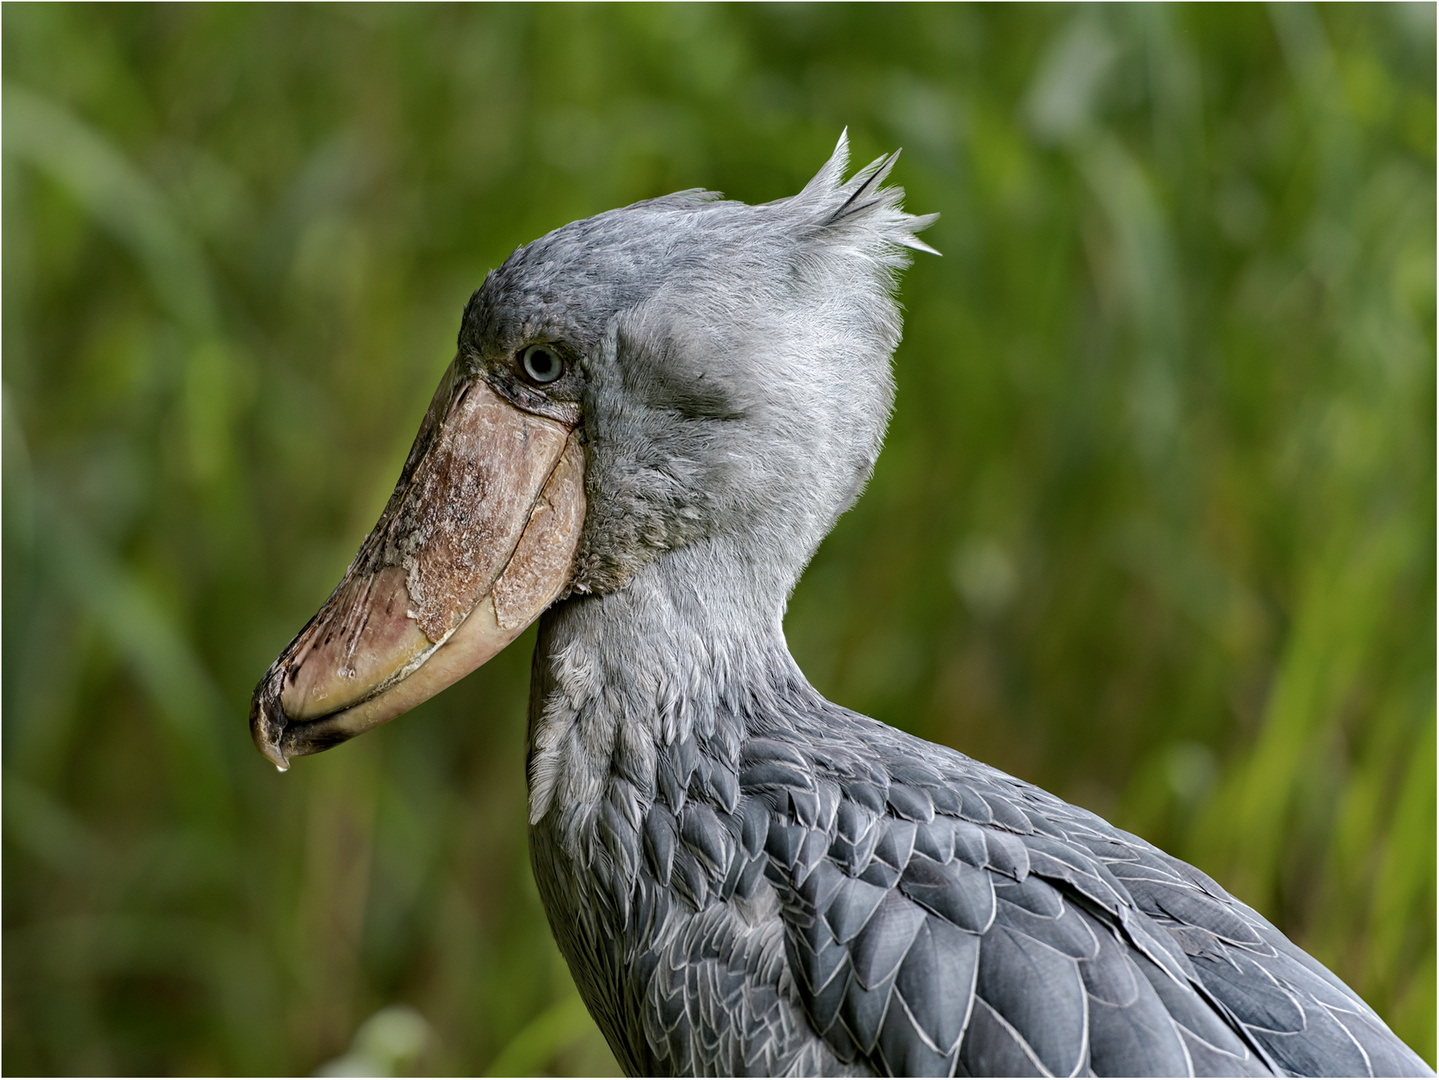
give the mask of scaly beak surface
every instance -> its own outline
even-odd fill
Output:
[[[497,394],[482,378],[459,375],[453,363],[441,381],[397,486],[381,518],[331,597],[272,665],[256,688],[251,707],[251,732],[258,749],[283,771],[290,757],[316,753],[400,715],[486,662],[523,631],[567,585],[584,515],[584,454],[574,425],[522,411]]]

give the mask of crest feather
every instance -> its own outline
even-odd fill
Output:
[[[830,157],[815,175],[794,198],[800,200],[825,197],[840,189],[849,158],[848,129],[844,128]]]
[[[847,127],[842,133],[831,156],[792,202],[796,204],[817,204],[822,216],[817,224],[823,230],[844,233],[860,230],[867,232],[883,246],[903,248],[939,255],[938,251],[918,238],[916,234],[934,223],[939,214],[913,215],[902,210],[903,188],[883,186],[900,154],[899,149],[877,159],[860,169],[847,182],[843,178],[850,157]],[[894,252],[885,262],[894,262]]]

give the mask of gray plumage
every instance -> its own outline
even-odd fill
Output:
[[[557,399],[583,412],[588,507],[569,595],[543,615],[534,663],[528,754],[532,862],[552,927],[586,1003],[630,1074],[1169,1075],[1425,1075],[1429,1070],[1352,991],[1202,873],[1090,814],[992,768],[826,702],[790,659],[781,627],[787,597],[818,544],[863,488],[879,451],[893,400],[890,358],[901,331],[893,284],[928,219],[903,213],[898,189],[882,187],[892,156],[843,181],[845,143],[800,195],[757,207],[685,192],[573,223],[514,253],[471,299],[460,336],[460,353],[541,413]],[[545,393],[520,384],[498,359],[535,339],[555,343],[572,363]]]

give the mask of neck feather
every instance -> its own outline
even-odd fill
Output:
[[[665,747],[694,743],[699,752],[735,760],[745,731],[777,712],[766,704],[780,698],[796,703],[818,698],[790,657],[781,625],[791,576],[769,569],[717,538],[666,553],[639,572],[625,588],[603,596],[575,598],[553,607],[542,619],[531,688],[529,744],[530,817],[532,826],[545,819],[562,840],[578,843],[594,823],[599,805],[617,782],[632,790],[623,802],[646,807],[655,797],[658,761]]]

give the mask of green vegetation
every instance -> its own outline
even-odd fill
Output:
[[[554,949],[526,865],[522,758],[529,636],[478,673],[392,726],[278,775],[250,747],[245,714],[254,680],[329,591],[382,506],[452,345],[464,299],[513,247],[571,219],[679,188],[706,186],[754,202],[797,191],[848,124],[859,163],[901,144],[909,208],[943,213],[905,284],[898,413],[870,492],[825,545],[790,605],[789,639],[817,686],[836,700],[960,748],[1097,811],[1209,871],[1351,982],[1432,1062],[1435,1054],[1435,29],[1433,5],[1344,7],[76,6],[6,5],[4,30],[4,1062],[6,1073],[308,1073],[345,1054],[385,1054],[431,1073],[614,1068]]]

